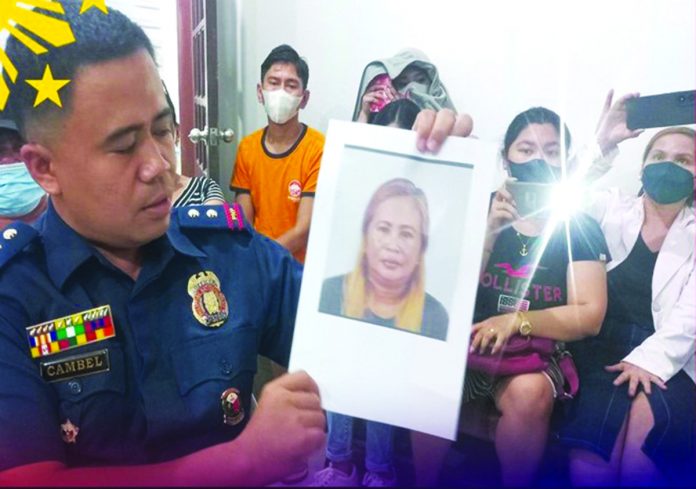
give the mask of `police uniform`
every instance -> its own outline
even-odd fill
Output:
[[[155,463],[181,456],[235,438],[247,423],[257,353],[287,366],[301,278],[301,267],[282,246],[255,232],[244,222],[240,208],[226,206],[174,208],[168,233],[143,247],[143,266],[136,281],[112,265],[59,217],[52,205],[34,228],[17,222],[0,233],[0,470],[43,461],[57,461],[73,466]]]

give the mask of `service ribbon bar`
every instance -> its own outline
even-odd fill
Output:
[[[26,328],[32,358],[44,357],[114,337],[115,331],[110,306],[106,305],[42,323]]]

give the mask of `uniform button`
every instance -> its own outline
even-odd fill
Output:
[[[81,393],[82,392],[82,388],[80,382],[73,380],[68,383],[68,387],[71,393],[76,395]]]
[[[661,308],[659,304],[654,304],[653,307],[653,311],[657,313],[659,313],[661,310]]]
[[[11,240],[15,238],[17,236],[18,232],[13,228],[8,228],[3,232],[3,236],[5,240]]]
[[[228,362],[224,359],[220,361],[220,369],[222,373],[226,375],[230,375],[232,372],[232,368]]]

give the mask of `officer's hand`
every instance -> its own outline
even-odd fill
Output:
[[[236,450],[241,450],[251,463],[261,486],[277,481],[291,474],[295,474],[305,466],[310,455],[324,445],[325,416],[321,408],[318,387],[309,375],[304,372],[298,372],[284,375],[267,384],[262,391],[258,405],[248,425],[238,438]]]

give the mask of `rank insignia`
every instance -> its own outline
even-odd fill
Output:
[[[223,420],[225,424],[232,426],[239,424],[244,418],[244,409],[240,398],[240,394],[238,390],[234,388],[229,388],[223,392],[221,396],[221,405],[223,413]]]
[[[80,430],[77,426],[72,423],[70,419],[67,419],[66,422],[60,425],[61,435],[64,442],[68,444],[75,444],[78,435]]]
[[[224,206],[226,213],[228,227],[233,230],[236,229],[240,230],[244,229],[243,214],[242,210],[239,204],[236,203],[231,206],[225,202]]]
[[[26,328],[32,358],[43,357],[111,338],[115,336],[115,330],[110,307],[106,305],[32,326]]]
[[[217,276],[213,272],[205,271],[191,276],[188,282],[188,294],[193,298],[192,305],[193,316],[203,325],[207,327],[214,328],[220,327],[228,318],[228,306],[227,301],[220,288],[220,282]]]

